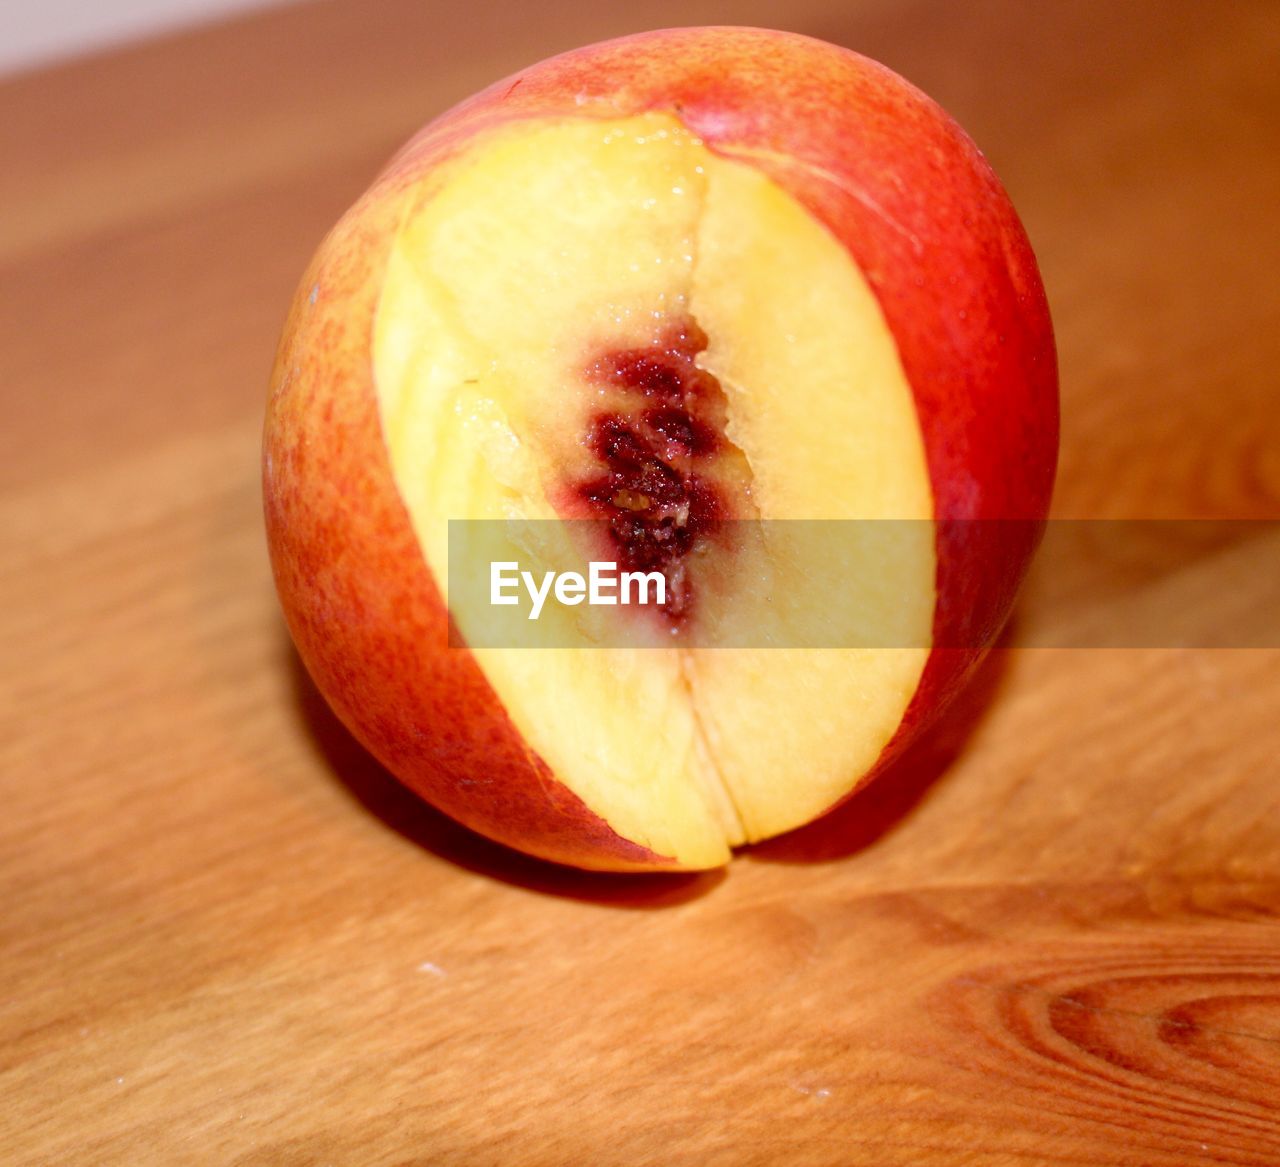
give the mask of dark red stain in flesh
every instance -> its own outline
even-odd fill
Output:
[[[695,357],[708,346],[705,334],[691,321],[674,326],[654,345],[606,353],[587,370],[589,381],[625,392],[620,408],[598,413],[590,422],[585,442],[598,462],[599,472],[578,485],[578,494],[594,517],[607,521],[610,543],[621,571],[662,572],[667,579],[665,613],[675,629],[689,617],[694,602],[687,570],[687,557],[716,532],[727,516],[726,500],[707,473],[722,443],[715,420],[723,416],[723,391],[714,376],[697,366]]]

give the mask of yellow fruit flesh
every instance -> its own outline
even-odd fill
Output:
[[[714,155],[670,115],[522,122],[490,132],[429,177],[409,204],[389,262],[377,317],[373,368],[393,472],[428,564],[439,581],[448,579],[448,519],[557,518],[557,491],[590,461],[582,439],[598,392],[582,373],[594,350],[650,344],[674,320],[691,317],[710,337],[698,363],[718,377],[728,402],[727,439],[744,453],[751,478],[738,517],[773,519],[928,519],[933,506],[915,408],[891,337],[865,280],[840,245],[797,202],[748,164]],[[837,623],[853,612],[907,647],[887,649],[732,649],[558,648],[478,649],[476,657],[520,732],[558,778],[619,833],[691,869],[719,865],[733,847],[810,821],[851,789],[894,733],[923,669],[934,601],[933,542],[921,524],[873,544],[874,563],[841,539],[823,564],[823,595]],[[783,533],[745,551],[728,587],[709,595],[699,618],[719,627],[771,631],[783,644],[814,589],[814,549],[792,554]],[[592,645],[590,620],[553,622],[555,643]],[[465,638],[469,614],[454,612]]]

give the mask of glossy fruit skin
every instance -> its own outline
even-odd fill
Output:
[[[890,70],[853,52],[792,34],[743,27],[661,30],[594,45],[545,61],[491,87],[443,115],[411,140],[322,245],[296,296],[274,371],[264,442],[264,498],[272,564],[290,632],[315,682],[344,723],[384,765],[441,810],[491,838],[545,858],[587,868],[658,869],[672,862],[617,834],[565,787],[525,745],[476,663],[465,651],[446,649],[448,616],[392,480],[371,377],[372,325],[383,267],[404,206],[431,170],[483,130],[520,118],[623,117],[654,110],[671,111],[710,148],[758,166],[821,221],[859,265],[881,306],[915,397],[939,524],[934,649],[900,728],[865,784],[941,711],[1003,625],[1048,513],[1058,447],[1057,365],[1047,302],[1030,245],[1007,195],[972,141],[941,108]]]

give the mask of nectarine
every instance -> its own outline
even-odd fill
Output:
[[[327,238],[301,284],[278,356],[265,431],[264,492],[272,563],[288,624],[306,666],[342,721],[399,778],[445,812],[488,836],[545,858],[597,869],[700,869],[725,863],[733,847],[808,823],[868,781],[940,710],[1003,624],[1048,508],[1057,452],[1057,368],[1046,301],[1031,249],[1006,193],[973,143],[936,104],[886,68],[845,49],[795,35],[743,27],[659,31],[587,47],[536,65],[457,106],[417,134]],[[449,602],[450,520],[461,520],[596,520],[619,567],[661,574],[665,601],[648,626],[673,632],[663,647],[601,641],[592,621],[566,617],[548,648],[483,647],[483,609]],[[891,630],[890,647],[800,647],[786,640],[787,594],[819,588],[838,570],[845,609]],[[903,519],[898,539],[832,549],[829,563],[789,554],[784,539],[723,540],[726,523]],[[742,646],[708,649],[691,626]],[[638,618],[620,607],[596,613],[614,624]]]

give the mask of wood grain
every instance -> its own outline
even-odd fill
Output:
[[[256,452],[265,379],[292,285],[323,232],[416,125],[494,77],[570,44],[662,24],[729,22],[786,26],[851,45],[886,61],[944,101],[982,144],[1009,186],[1040,254],[1059,331],[1065,397],[1060,516],[1258,518],[1280,515],[1280,305],[1274,268],[1280,245],[1280,8],[1248,2],[1018,3],[637,0],[624,15],[576,0],[540,7],[342,0],[255,18],[17,79],[0,87],[0,531],[0,838],[0,1158],[19,1164],[873,1164],[1268,1164],[1280,1161],[1280,651],[1015,649],[997,654],[955,716],[884,781],[823,822],[745,853],[724,875],[636,880],[588,877],[516,857],[465,834],[404,793],[337,726],[297,665],[276,610],[260,529]],[[1048,643],[1131,611],[1194,610],[1215,627],[1215,593],[1266,606],[1274,537],[1203,546],[1188,564],[1142,564],[1122,594],[1076,586],[1090,557],[1032,586],[1014,640]]]

